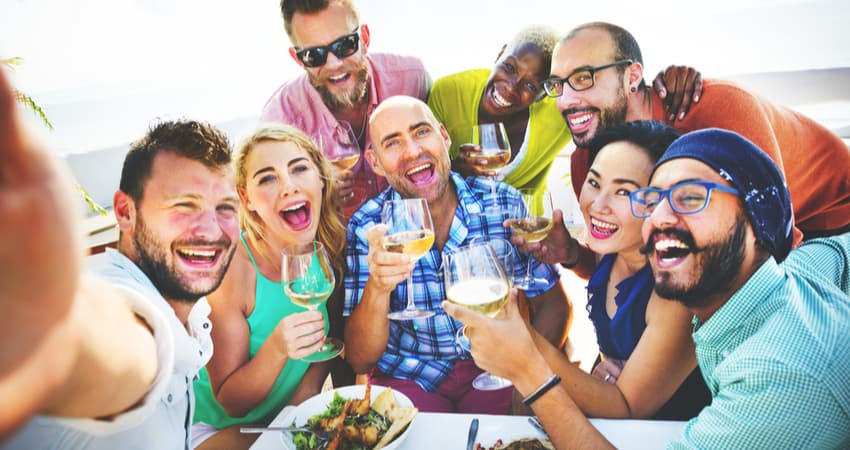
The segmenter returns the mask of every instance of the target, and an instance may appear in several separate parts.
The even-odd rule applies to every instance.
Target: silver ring
[[[609,373],[604,377],[604,381],[608,382],[611,377],[611,374]]]

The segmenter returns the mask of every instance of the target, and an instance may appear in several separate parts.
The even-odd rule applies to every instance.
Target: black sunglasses
[[[359,27],[354,31],[339,38],[325,46],[319,46],[306,48],[296,51],[296,55],[301,62],[307,67],[312,68],[321,67],[327,62],[328,52],[333,53],[336,57],[341,59],[352,55],[359,49]]]

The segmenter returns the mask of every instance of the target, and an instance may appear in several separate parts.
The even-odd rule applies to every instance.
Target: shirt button
[[[203,356],[203,350],[199,350],[199,356]]]
[[[167,400],[170,404],[173,400],[173,396],[172,394],[168,394],[167,399]]]
[[[210,323],[208,322],[204,322],[203,324],[203,328],[206,329],[208,329],[210,327]]]
[[[724,350],[721,352],[721,356],[724,358],[728,358],[729,354],[730,356],[730,351],[728,350]]]

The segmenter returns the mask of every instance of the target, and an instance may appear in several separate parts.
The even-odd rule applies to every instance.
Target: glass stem
[[[490,177],[491,195],[493,202],[493,206],[492,204],[491,208],[497,208],[498,202],[498,200],[496,190],[496,178],[494,177]]]
[[[533,279],[531,274],[532,258],[532,257],[529,253],[529,255],[526,266],[526,272],[524,281],[523,285],[524,284],[529,287],[531,286]]]
[[[407,280],[407,303],[406,310],[411,311],[416,310],[415,305],[413,291],[413,275],[411,272],[411,276]]]

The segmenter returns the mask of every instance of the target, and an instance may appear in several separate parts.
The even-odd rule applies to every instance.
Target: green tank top
[[[295,392],[310,365],[304,361],[289,359],[278,376],[269,395],[243,418],[233,418],[228,415],[214,397],[212,392],[208,374],[205,368],[200,371],[199,378],[194,384],[196,405],[193,422],[203,422],[219,429],[238,424],[257,423],[265,424],[271,421],[288,402]],[[261,274],[243,235],[239,236],[256,270],[256,281],[255,304],[253,312],[247,319],[250,328],[249,347],[249,357],[252,358],[278,324],[281,319],[291,314],[306,311],[303,307],[294,304],[284,293],[282,284],[270,281]],[[323,302],[319,309],[325,315],[325,332],[329,329],[326,306]]]

